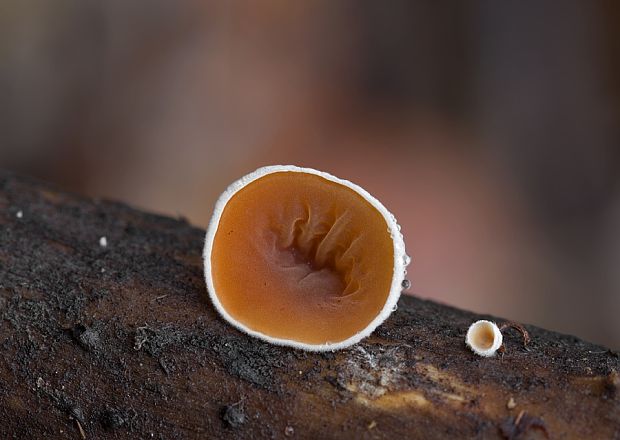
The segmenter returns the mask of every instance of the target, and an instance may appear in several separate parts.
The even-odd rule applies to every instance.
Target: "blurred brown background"
[[[378,197],[399,218],[413,262],[409,271],[413,293],[480,312],[488,312],[555,329],[620,349],[620,6],[614,1],[415,2],[407,1],[165,1],[5,0],[0,6],[0,166],[47,179],[75,192],[123,200],[151,211],[186,216],[196,225],[206,226],[216,198],[233,180],[264,164],[291,163],[321,169],[356,182]]]

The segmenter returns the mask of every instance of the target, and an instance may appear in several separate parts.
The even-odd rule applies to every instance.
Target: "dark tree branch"
[[[524,349],[522,335],[506,331],[504,356],[480,359],[465,347],[464,336],[469,324],[482,316],[412,297],[402,297],[397,311],[370,338],[349,349],[333,353],[315,354],[270,345],[243,335],[218,318],[206,295],[201,258],[203,231],[186,222],[137,211],[122,204],[92,200],[59,192],[41,183],[6,173],[0,175],[0,336],[2,359],[0,363],[0,429],[2,438],[286,438],[486,438],[618,438],[620,434],[619,354],[576,338],[526,326],[531,340]],[[108,239],[106,248],[100,245],[100,236]]]

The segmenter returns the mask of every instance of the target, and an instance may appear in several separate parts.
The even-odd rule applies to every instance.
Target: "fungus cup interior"
[[[223,209],[213,241],[211,256],[211,273],[216,295],[225,311],[238,323],[271,338],[316,345],[343,341],[362,331],[381,313],[389,296],[394,270],[394,244],[385,218],[371,203],[351,188],[310,173],[284,171],[267,174],[246,185],[233,195]]]
[[[472,329],[471,340],[471,344],[477,348],[482,350],[486,350],[490,349],[493,345],[495,340],[495,333],[492,324],[485,322],[480,322]]]

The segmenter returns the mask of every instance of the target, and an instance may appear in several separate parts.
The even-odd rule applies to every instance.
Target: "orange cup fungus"
[[[233,183],[219,198],[207,231],[204,252],[205,278],[211,300],[222,317],[240,330],[269,342],[313,351],[334,350],[352,345],[371,334],[394,310],[401,291],[409,258],[406,254],[402,235],[394,217],[379,201],[355,184],[316,170],[291,166],[269,166],[257,170]]]

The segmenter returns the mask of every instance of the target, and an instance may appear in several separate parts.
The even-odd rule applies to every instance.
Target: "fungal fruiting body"
[[[466,344],[477,354],[484,357],[489,357],[494,356],[498,349],[501,347],[503,339],[501,331],[495,323],[485,320],[478,320],[469,327],[466,337]]]
[[[247,333],[273,343],[315,351],[339,349],[352,345],[368,335],[387,318],[395,307],[400,294],[409,258],[406,254],[402,235],[394,217],[379,201],[355,184],[316,170],[291,166],[269,166],[257,170],[233,183],[219,198],[207,231],[204,252],[205,277],[210,297],[216,309],[228,322]]]

